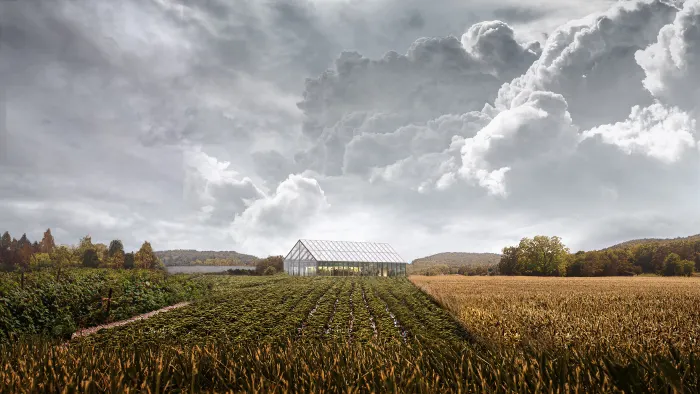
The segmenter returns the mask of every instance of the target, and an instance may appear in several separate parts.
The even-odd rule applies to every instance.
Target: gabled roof
[[[312,240],[300,240],[300,242],[317,261],[352,262],[381,262],[406,263],[389,244],[383,243],[359,242],[332,241]]]

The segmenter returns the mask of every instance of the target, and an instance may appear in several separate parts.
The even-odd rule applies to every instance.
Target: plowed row
[[[99,344],[113,344],[121,346],[128,343],[153,344],[176,343],[202,344],[223,339],[244,342],[320,341],[325,340],[355,342],[384,341],[408,342],[420,336],[448,340],[460,340],[466,338],[464,332],[454,320],[406,279],[386,278],[286,278],[274,281],[262,278],[220,277],[213,280],[215,288],[213,296],[183,308],[124,326],[101,331],[83,341]]]

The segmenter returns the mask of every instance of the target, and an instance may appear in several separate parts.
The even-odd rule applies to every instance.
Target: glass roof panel
[[[299,256],[305,259],[313,259],[319,261],[354,262],[406,262],[387,244],[376,244],[368,242],[323,241],[313,240],[302,240],[299,244],[300,250],[297,252]],[[296,251],[290,253],[289,257],[294,256]]]

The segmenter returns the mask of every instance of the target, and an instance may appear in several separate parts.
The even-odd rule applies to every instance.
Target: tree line
[[[598,251],[579,251],[572,254],[559,237],[537,236],[533,238],[523,238],[518,245],[504,247],[497,271],[502,275],[572,276],[574,277],[609,276],[626,276],[642,274],[655,274],[669,276],[689,276],[700,269],[700,239],[683,239],[664,242],[636,243]]]
[[[19,271],[23,272],[51,268],[55,269],[59,277],[62,270],[69,267],[77,267],[127,269],[137,268],[146,269],[162,269],[163,265],[154,252],[149,242],[145,241],[137,252],[125,252],[122,240],[112,240],[109,245],[98,243],[93,243],[89,235],[81,238],[77,246],[56,245],[50,229],[47,229],[41,241],[30,241],[25,233],[18,240],[14,238],[6,231],[0,238],[0,270],[7,271]]]
[[[156,254],[166,266],[213,265],[219,266],[224,265],[235,266],[244,265],[254,265],[258,258],[254,256],[240,253],[233,251],[208,251],[186,250],[167,250],[163,251],[157,251]]]

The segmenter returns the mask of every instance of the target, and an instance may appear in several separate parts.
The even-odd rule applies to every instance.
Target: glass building
[[[299,240],[284,259],[284,271],[290,275],[302,276],[406,276],[406,263],[389,244],[381,243],[306,240]]]

